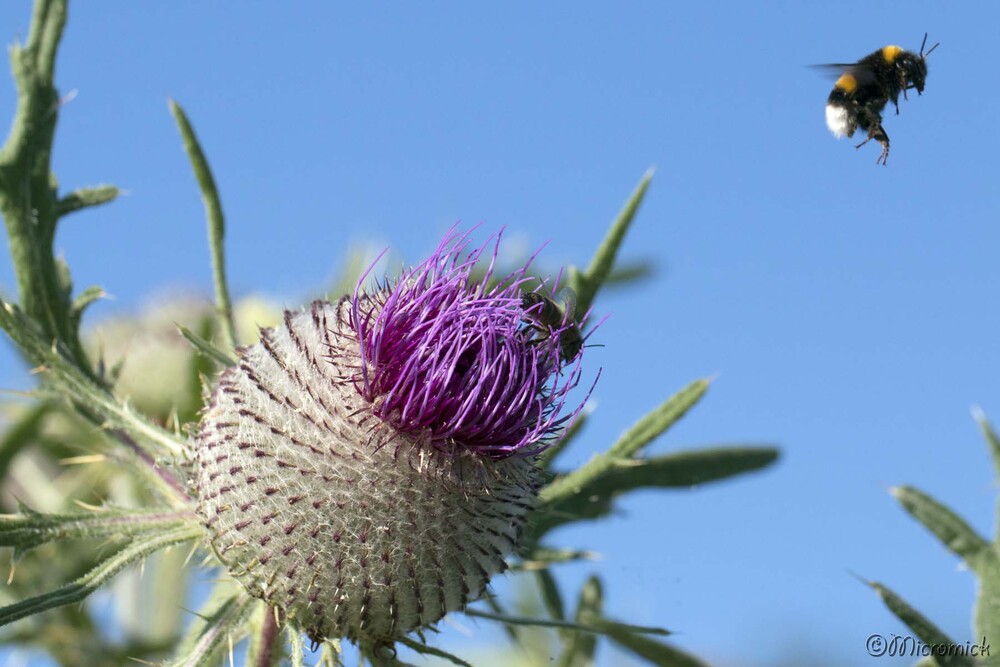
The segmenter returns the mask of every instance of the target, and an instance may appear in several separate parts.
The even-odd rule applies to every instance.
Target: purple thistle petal
[[[402,273],[396,282],[367,295],[360,289],[371,268],[359,282],[352,300],[350,324],[357,336],[362,364],[353,379],[356,389],[382,421],[403,432],[426,431],[435,445],[444,450],[459,445],[493,458],[535,454],[546,448],[568,420],[575,418],[582,408],[582,403],[567,415],[560,416],[569,392],[580,382],[580,358],[567,370],[560,361],[560,335],[565,327],[536,338],[526,326],[521,294],[529,263],[488,288],[495,267],[501,234],[492,235],[483,245],[464,254],[470,242],[470,232],[459,234],[452,228],[428,260]],[[483,280],[477,282],[471,273],[492,241],[493,245]]]

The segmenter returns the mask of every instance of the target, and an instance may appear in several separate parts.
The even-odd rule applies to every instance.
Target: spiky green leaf
[[[556,662],[557,667],[574,667],[592,665],[596,648],[596,636],[590,633],[563,633],[563,650]],[[603,591],[600,581],[596,576],[592,576],[585,582],[581,591],[575,618],[578,625],[589,628],[594,627],[593,623],[602,617],[603,603]]]
[[[284,654],[284,644],[280,627],[275,615],[275,609],[260,601],[247,624],[249,637],[246,655],[245,664],[254,667],[278,667],[283,664]]]
[[[599,559],[599,554],[592,551],[573,549],[555,549],[536,546],[519,562],[512,563],[510,567],[510,571],[535,571],[548,569],[551,565],[555,564],[586,560],[595,560]]]
[[[929,646],[955,646],[956,643],[928,619],[920,613],[892,590],[878,582],[865,581],[877,593],[888,609],[908,627],[925,644]],[[949,656],[935,656],[940,667],[973,667],[976,663],[968,658],[957,655]]]
[[[610,455],[621,458],[633,457],[646,446],[676,423],[693,407],[698,403],[708,390],[710,382],[702,378],[690,384],[672,396],[648,414],[622,435],[609,451]]]
[[[643,635],[637,634],[618,628],[609,628],[606,634],[614,642],[634,654],[659,667],[707,667],[707,664],[693,656],[670,645]]]
[[[71,213],[85,208],[97,206],[110,202],[117,198],[122,192],[116,187],[111,185],[104,185],[95,187],[79,189],[59,199],[56,205],[56,213],[60,218]]]
[[[584,273],[573,269],[569,271],[569,286],[573,288],[578,297],[576,315],[577,319],[582,318],[590,308],[598,291],[612,272],[619,249],[645,195],[653,175],[653,169],[648,169],[622,209],[616,217]]]
[[[250,597],[229,581],[217,584],[210,597],[192,623],[174,659],[163,667],[215,667],[220,663],[220,658],[232,649],[248,632],[250,618],[261,602]]]
[[[0,480],[5,479],[8,470],[12,462],[23,449],[34,441],[45,418],[51,408],[51,404],[45,401],[41,401],[21,413],[11,422],[6,425],[6,429],[0,436]]]
[[[627,492],[643,488],[686,488],[761,469],[773,463],[779,457],[779,451],[772,447],[732,446],[682,452],[646,459],[613,459],[602,467],[600,474],[589,478],[574,489],[575,493],[558,496],[548,496],[548,486],[542,493],[545,504],[534,524],[533,534],[540,537],[555,527],[569,522],[599,518],[609,514],[617,497]]]
[[[62,345],[47,338],[39,331],[37,325],[15,306],[0,300],[0,325],[53,385],[66,396],[71,397],[74,403],[85,414],[98,415],[106,421],[102,424],[110,430],[120,430],[129,436],[136,447],[155,458],[165,455],[177,456],[184,452],[186,445],[173,435],[139,415],[124,403],[120,402],[105,388],[83,371],[72,361],[72,357]]]
[[[975,530],[953,511],[931,497],[910,486],[894,487],[891,492],[909,514],[921,523],[942,542],[944,546],[964,560],[972,569],[978,571],[988,562],[996,560],[996,555],[989,542],[979,535]]]
[[[563,599],[556,582],[550,571],[546,570],[539,570],[535,574],[542,600],[545,607],[551,618],[555,620],[565,620],[565,609]]]
[[[408,638],[403,638],[399,642],[422,655],[428,655],[441,658],[461,667],[473,667],[473,665],[455,655],[413,640]],[[395,660],[392,665],[403,664]]]
[[[180,334],[199,352],[206,357],[216,362],[224,367],[229,367],[233,366],[237,363],[234,358],[200,336],[196,334],[186,327],[178,324],[177,328]]]
[[[599,455],[573,472],[557,478],[541,490],[541,498],[550,505],[578,493],[580,489],[596,478],[606,473],[618,460],[632,457],[685,415],[688,410],[696,404],[708,389],[707,380],[699,380],[692,383],[670,398],[644,417],[624,434],[605,454]]]
[[[223,334],[230,349],[235,349],[237,342],[235,323],[225,270],[224,249],[225,223],[221,202],[215,180],[201,146],[186,114],[181,106],[175,100],[169,100],[169,108],[176,121],[187,153],[200,188],[208,223],[210,248],[216,297],[216,305]]]
[[[98,537],[131,536],[148,533],[163,533],[178,529],[192,522],[189,514],[167,508],[137,509],[115,508],[104,508],[98,511],[67,514],[47,514],[31,511],[20,514],[0,514],[0,547],[14,547],[16,558],[31,549],[48,542]]]
[[[108,582],[124,568],[134,562],[162,548],[175,544],[199,538],[201,533],[199,528],[190,526],[165,532],[137,537],[120,549],[103,559],[98,565],[85,575],[72,583],[53,591],[0,608],[0,627],[26,617],[54,608],[79,602],[83,600],[98,588]]]
[[[988,444],[996,473],[1000,476],[1000,438],[982,410],[978,407],[973,409],[973,417],[977,422]]]

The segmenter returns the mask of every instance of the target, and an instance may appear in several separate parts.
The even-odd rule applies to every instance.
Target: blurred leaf
[[[589,479],[575,489],[575,493],[547,502],[535,521],[533,532],[537,539],[557,526],[575,521],[600,518],[610,513],[615,499],[626,492],[643,488],[684,488],[723,479],[763,468],[774,462],[779,456],[779,451],[771,447],[746,447],[740,446],[688,451],[646,459],[612,460],[602,471],[600,475]]]
[[[339,639],[328,639],[323,641],[320,650],[320,655],[315,667],[342,667],[341,652],[341,644]]]
[[[534,571],[548,569],[549,565],[584,560],[595,560],[599,559],[599,554],[592,551],[572,549],[554,549],[536,546],[522,560],[511,565],[510,571]]]
[[[772,447],[740,446],[708,448],[681,452],[645,459],[621,461],[615,461],[605,474],[585,486],[584,494],[609,495],[635,489],[651,487],[682,488],[719,480],[764,468],[778,459],[779,449]]]
[[[304,662],[305,658],[304,651],[304,645],[302,632],[290,624],[286,625],[286,633],[288,640],[291,663],[292,667],[304,667]]]
[[[629,262],[621,262],[616,264],[607,278],[604,283],[604,287],[617,287],[626,286],[649,278],[654,274],[656,266],[656,262],[650,258],[645,260],[637,260]]]
[[[246,665],[256,667],[278,667],[282,664],[284,656],[284,643],[282,639],[282,634],[275,616],[275,609],[264,603],[260,603],[250,617],[248,624],[249,639],[245,661]]]
[[[991,424],[986,417],[985,413],[977,407],[973,409],[973,417],[977,422],[989,447],[997,475],[1000,475],[1000,440]]]
[[[974,626],[977,637],[982,638],[983,645],[987,643],[987,638],[1000,636],[1000,563],[997,558],[990,558],[977,572],[979,583],[974,611]]]
[[[648,637],[617,629],[609,629],[607,634],[610,639],[624,648],[655,665],[662,667],[707,667],[707,664],[691,655],[669,645]]]
[[[78,332],[81,319],[86,308],[94,302],[103,298],[107,297],[107,293],[101,288],[97,286],[90,286],[74,299],[71,305],[70,312],[70,319],[74,331]]]
[[[191,343],[194,348],[204,356],[216,362],[224,367],[229,367],[233,366],[237,363],[235,359],[186,327],[178,324],[177,329],[182,336]]]
[[[217,312],[223,335],[229,349],[235,349],[237,342],[235,323],[225,270],[224,249],[225,223],[223,211],[216,183],[206,157],[187,116],[182,107],[175,100],[169,100],[170,110],[175,119],[194,173],[200,188],[209,228],[209,244],[211,253]]]
[[[653,176],[653,169],[646,172],[618,215],[594,255],[584,273],[570,267],[568,284],[576,293],[578,298],[575,319],[580,320],[589,310],[600,287],[604,284],[611,272],[616,260],[617,254],[634,217],[644,197]]]
[[[110,508],[85,513],[65,514],[38,513],[25,508],[26,512],[16,515],[0,514],[0,547],[15,547],[15,559],[29,550],[47,542],[98,537],[129,536],[150,532],[164,532],[180,528],[191,523],[184,515],[168,508],[156,508],[145,510]]]
[[[227,651],[246,635],[248,619],[261,602],[244,594],[242,588],[230,585],[233,582],[224,582],[216,585],[210,597],[190,626],[175,659],[164,664],[167,667],[217,667],[223,654]]]
[[[543,603],[551,618],[558,620],[565,620],[565,609],[561,593],[559,592],[558,585],[551,573],[547,570],[541,570],[535,573],[536,578]]]
[[[955,642],[889,588],[877,582],[865,581],[868,586],[875,590],[890,611],[895,615],[927,645],[954,646]],[[953,667],[973,667],[976,663],[971,659],[960,656],[936,656],[939,665]]]
[[[482,618],[507,624],[546,628],[562,629],[591,634],[604,634],[604,629],[594,624],[528,617],[503,615],[495,614],[469,607],[462,612],[471,617]],[[632,632],[657,635],[664,635],[671,634],[666,629],[656,627],[619,624]]]
[[[346,254],[343,265],[340,269],[337,276],[331,283],[325,295],[326,300],[336,303],[342,297],[353,294],[358,281],[368,267],[378,255],[367,248],[350,248]]]
[[[111,202],[122,193],[117,187],[109,185],[103,185],[90,188],[85,188],[74,191],[58,200],[56,204],[56,216],[61,217],[84,208],[96,206]]]
[[[405,637],[398,641],[413,650],[423,655],[429,655],[441,658],[461,667],[474,667],[473,665],[450,653],[444,651],[413,640]],[[402,663],[394,660],[393,665]]]
[[[596,647],[596,637],[589,633],[576,632],[563,634],[563,651],[556,662],[557,667],[584,667],[593,664]],[[603,591],[599,580],[596,576],[592,576],[585,582],[581,591],[575,618],[578,625],[590,628],[593,622],[601,617],[603,606]]]
[[[178,455],[185,451],[185,443],[144,418],[119,401],[87,374],[82,371],[71,360],[71,356],[57,343],[45,339],[31,320],[14,305],[0,301],[0,328],[6,331],[51,383],[84,409],[107,420],[105,427],[112,429],[120,429],[131,436],[137,446],[154,457],[165,454]]]
[[[657,408],[641,419],[638,423],[623,434],[608,452],[612,456],[624,458],[633,456],[683,417],[705,394],[709,387],[709,380],[702,379],[692,383],[668,399]]]
[[[105,558],[91,571],[76,581],[51,592],[23,600],[0,609],[0,626],[57,607],[76,603],[83,600],[98,588],[108,582],[126,566],[145,556],[169,545],[200,538],[202,533],[198,527],[187,526],[183,528],[163,533],[138,537],[116,552]]]
[[[486,595],[482,600],[490,609],[494,614],[501,615],[507,615],[508,612],[494,595]],[[515,644],[521,646],[521,641],[517,629],[513,626],[505,624],[502,627],[510,640]]]
[[[19,452],[35,439],[45,417],[51,408],[50,404],[41,400],[25,410],[15,418],[13,422],[5,426],[7,430],[0,435],[0,484],[4,480],[12,462]]]
[[[214,375],[217,369],[217,361],[203,354],[193,354],[189,361],[186,396],[187,400],[177,405],[177,420],[179,424],[193,424],[198,421],[204,407],[205,395],[203,389],[211,385],[207,378]],[[201,320],[198,338],[204,341],[211,335],[214,325],[211,318],[205,317]],[[182,337],[184,332],[180,331]]]
[[[707,390],[709,383],[705,380],[699,380],[692,383],[670,398],[643,418],[614,443],[607,453],[596,456],[590,461],[576,470],[556,479],[543,488],[540,494],[543,501],[550,505],[575,494],[591,480],[605,473],[619,459],[631,457],[684,416],[689,409],[700,400]]]
[[[970,567],[978,572],[986,559],[995,561],[996,556],[989,542],[977,534],[972,527],[951,510],[927,495],[911,486],[894,487],[891,492],[909,514],[919,521],[929,530],[951,551],[963,559]]]

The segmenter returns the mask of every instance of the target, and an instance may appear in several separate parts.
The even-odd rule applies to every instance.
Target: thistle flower
[[[564,410],[568,392],[576,386],[580,373],[579,359],[568,365],[560,357],[559,329],[541,337],[527,325],[521,293],[529,279],[526,266],[492,285],[500,235],[496,235],[484,278],[473,279],[473,270],[491,241],[467,253],[468,237],[451,231],[429,259],[369,293],[360,288],[337,304],[315,301],[306,312],[286,312],[282,327],[262,330],[261,343],[239,350],[239,363],[222,374],[203,419],[196,443],[194,478],[200,515],[219,558],[251,594],[265,600],[314,639],[342,637],[374,646],[389,644],[410,631],[424,628],[481,596],[492,576],[505,569],[505,557],[516,548],[523,523],[535,501],[539,475],[535,457],[581,409]]]

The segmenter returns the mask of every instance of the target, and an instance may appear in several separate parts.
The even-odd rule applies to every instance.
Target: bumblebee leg
[[[889,138],[882,125],[881,120],[881,115],[870,108],[862,108],[859,117],[859,125],[868,131],[868,135],[866,139],[855,147],[860,148],[873,139],[879,142],[882,147],[882,152],[876,163],[885,165],[889,151]]]
[[[889,154],[889,140],[887,136],[883,133],[882,138],[878,138],[879,141],[882,147],[882,152],[879,158],[877,159],[876,164],[881,164],[886,167],[887,163],[887,159]]]
[[[880,124],[873,127],[869,130],[868,138],[856,145],[856,149],[859,149],[873,139],[879,142],[882,147],[882,152],[876,163],[885,166],[889,152],[890,141],[885,131]]]

